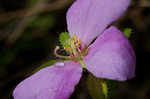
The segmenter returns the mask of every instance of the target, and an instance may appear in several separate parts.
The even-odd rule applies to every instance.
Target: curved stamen
[[[71,56],[66,56],[60,55],[57,53],[60,48],[61,47],[57,46],[56,47],[54,51],[54,54],[55,56],[60,58],[71,59]]]

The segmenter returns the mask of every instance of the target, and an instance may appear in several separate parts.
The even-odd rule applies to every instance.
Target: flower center
[[[66,59],[67,58],[72,60],[73,61],[78,62],[82,61],[85,56],[86,56],[87,52],[87,48],[83,48],[82,49],[80,40],[75,34],[71,39],[66,42],[67,46],[65,47],[63,47],[66,52],[69,53],[69,56],[64,56],[57,54],[57,52],[59,49],[58,45],[55,49],[55,53],[56,57],[65,58]]]

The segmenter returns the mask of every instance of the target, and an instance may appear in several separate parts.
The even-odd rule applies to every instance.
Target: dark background
[[[66,14],[67,10],[73,1],[69,0],[48,0],[44,2],[44,0],[0,0],[0,99],[12,99],[12,92],[16,85],[31,74],[33,70],[34,70],[38,67],[45,62],[49,60],[56,59],[56,58],[53,54],[54,49],[59,43],[58,37],[61,32],[67,31],[66,20]],[[116,94],[111,96],[111,94],[109,95],[110,99],[150,99],[150,32],[150,0],[132,0],[132,3],[127,12],[116,22],[112,25],[116,25],[119,29],[123,30],[125,28],[131,28],[133,33],[130,38],[130,39],[135,51],[137,60],[136,71],[136,77],[131,80],[121,83],[117,82],[117,86]],[[85,82],[87,78],[85,73],[79,84],[76,88],[76,90],[71,97],[71,99],[92,99],[88,92]]]

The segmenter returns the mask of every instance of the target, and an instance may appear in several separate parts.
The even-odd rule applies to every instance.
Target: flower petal
[[[73,91],[75,86],[79,81],[82,74],[82,69],[78,64],[71,62],[66,62],[65,61],[64,66],[57,64],[55,64],[55,66],[48,67],[41,70],[30,77],[21,82],[15,89],[13,93],[14,99],[68,99],[71,94]]]
[[[84,61],[88,70],[93,73],[96,77],[105,78],[115,80],[123,81],[131,78],[135,76],[135,69],[136,59],[135,54],[131,45],[127,38],[115,27],[111,27],[105,31],[102,35],[98,37],[94,43],[89,47],[88,55],[85,57]]]
[[[68,11],[67,14],[67,18],[68,30],[70,33],[71,37],[75,35],[80,39],[83,45],[87,45],[97,36],[103,32],[106,27],[114,21],[118,19],[128,7],[130,0],[76,0],[76,1],[71,7]]]

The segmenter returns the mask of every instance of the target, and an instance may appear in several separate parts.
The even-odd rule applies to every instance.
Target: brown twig
[[[50,4],[43,3],[43,0],[38,0],[42,2],[37,3],[37,4],[34,8],[26,10],[23,10],[12,13],[7,13],[12,15],[5,15],[6,16],[13,16],[11,17],[5,17],[4,19],[10,20],[10,19],[18,17],[23,17],[22,21],[19,23],[14,31],[14,32],[11,33],[6,42],[6,46],[8,47],[8,45],[11,45],[20,37],[24,30],[26,26],[26,25],[33,17],[31,19],[31,16],[34,16],[42,12],[47,12],[56,10],[64,7],[68,4],[71,3],[71,0],[70,1],[69,3],[68,0],[58,0],[57,2]],[[0,18],[1,19],[2,16],[1,15]],[[3,16],[4,17],[4,14]]]
[[[23,17],[26,16],[32,16],[40,13],[53,11],[61,9],[67,6],[72,3],[73,0],[58,0],[55,2],[50,4],[46,4],[39,6],[39,9],[37,11],[30,13],[31,8],[24,9],[15,11],[14,12],[10,12],[2,14],[0,14],[0,22],[6,22],[12,19],[17,18]]]
[[[12,44],[20,37],[21,33],[23,33],[23,32],[25,28],[27,23],[31,20],[30,16],[35,12],[36,12],[40,9],[43,4],[44,6],[45,0],[38,0],[36,5],[29,11],[25,13],[23,18],[20,22],[16,27],[16,28],[8,37],[7,41],[6,42],[6,46]]]

